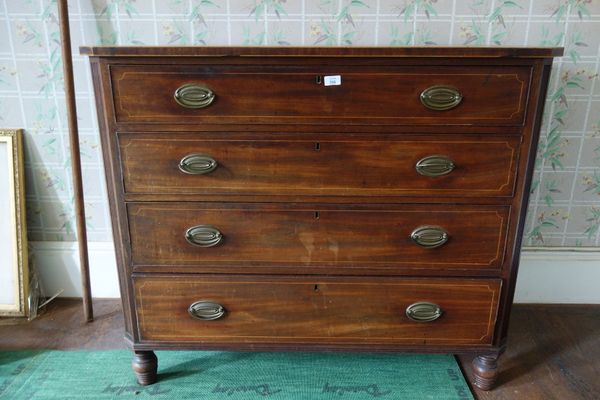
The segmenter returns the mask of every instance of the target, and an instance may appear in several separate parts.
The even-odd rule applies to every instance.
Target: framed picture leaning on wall
[[[25,216],[24,175],[22,138],[23,132],[19,129],[0,129],[0,316],[10,316],[15,317],[28,315],[28,274],[27,251],[27,240]]]

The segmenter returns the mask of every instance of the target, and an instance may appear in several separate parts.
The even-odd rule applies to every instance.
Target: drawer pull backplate
[[[425,248],[435,248],[439,247],[443,245],[448,241],[449,237],[448,233],[442,228],[438,226],[431,226],[427,225],[425,226],[421,226],[415,229],[411,234],[411,239],[418,245]]]
[[[421,93],[420,98],[423,105],[428,108],[433,110],[440,111],[449,110],[459,105],[462,100],[462,96],[458,89],[452,86],[440,85],[436,85],[426,89]]]
[[[217,303],[210,301],[197,301],[190,305],[188,309],[188,313],[194,318],[201,320],[215,320],[223,317],[226,313],[226,309],[221,305]]]
[[[211,157],[207,155],[201,154],[190,154],[185,156],[180,160],[179,165],[179,169],[183,172],[187,174],[196,175],[200,175],[207,174],[211,172],[217,168],[218,164],[216,160]]]
[[[436,304],[427,302],[418,302],[408,306],[406,310],[406,316],[411,320],[417,322],[430,322],[434,321],[440,317],[443,313],[442,309]]]
[[[174,98],[177,103],[183,107],[187,108],[198,109],[207,107],[215,100],[215,95],[213,91],[203,84],[195,83],[189,83],[181,86],[175,90]]]
[[[223,237],[221,233],[218,229],[211,225],[198,225],[188,229],[185,234],[185,238],[190,244],[201,247],[211,247],[216,246],[222,241]]]
[[[421,159],[415,164],[416,171],[420,174],[424,176],[431,176],[429,177],[442,176],[448,174],[453,171],[455,167],[455,163],[451,159],[446,156],[442,155],[432,155]]]

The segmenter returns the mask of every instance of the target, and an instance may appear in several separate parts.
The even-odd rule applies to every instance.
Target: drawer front
[[[356,123],[387,124],[449,124],[522,125],[532,68],[525,66],[471,66],[361,67],[335,66],[298,68],[277,66],[141,66],[111,66],[115,112],[117,122],[158,122],[177,124],[188,122],[221,124],[242,123],[315,123],[323,124]],[[342,84],[330,86],[324,84],[326,76],[339,76]]]
[[[449,140],[421,137],[410,140],[256,140],[207,140],[186,138],[147,138],[139,134],[120,134],[119,138],[125,191],[129,193],[162,193],[260,195],[345,195],[364,196],[383,195],[506,196],[513,195],[520,141],[519,137],[485,139],[461,139]]]
[[[436,279],[350,278],[303,277],[299,278],[266,277],[244,278],[236,276],[218,277],[210,276],[133,277],[141,340],[158,340],[215,344],[224,343],[313,343],[445,345],[491,344],[501,285],[501,280]],[[412,317],[423,321],[412,320],[407,315],[407,307]],[[194,304],[193,310],[194,317],[190,316],[189,308]]]
[[[425,269],[499,269],[502,265],[510,207],[494,206],[403,205],[353,208],[349,206],[325,205],[228,204],[180,203],[128,203],[132,261],[135,266],[188,266],[189,270],[229,272],[230,268],[240,269],[247,268],[247,273],[257,273],[262,266],[277,266],[282,273],[303,273],[305,268],[318,269],[317,273],[328,273],[332,267],[351,269],[386,268],[393,272],[402,268]]]

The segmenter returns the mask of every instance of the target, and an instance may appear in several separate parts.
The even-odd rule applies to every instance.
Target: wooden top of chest
[[[563,48],[501,47],[457,47],[453,46],[401,47],[270,47],[219,47],[189,46],[183,47],[169,46],[83,46],[79,48],[81,54],[91,56],[130,57],[248,57],[373,57],[406,58],[414,57],[423,58],[438,58],[442,57],[463,58],[542,58],[559,57],[563,55]]]

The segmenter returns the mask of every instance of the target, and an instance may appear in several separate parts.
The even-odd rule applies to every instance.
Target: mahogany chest
[[[517,270],[523,226],[542,113],[552,57],[562,54],[562,49],[504,48],[317,48],[85,47],[80,50],[91,59],[128,341],[135,353],[133,367],[141,384],[152,384],[157,378],[156,349],[335,350],[473,353],[477,387],[490,389],[497,375],[497,359],[504,347]]]

